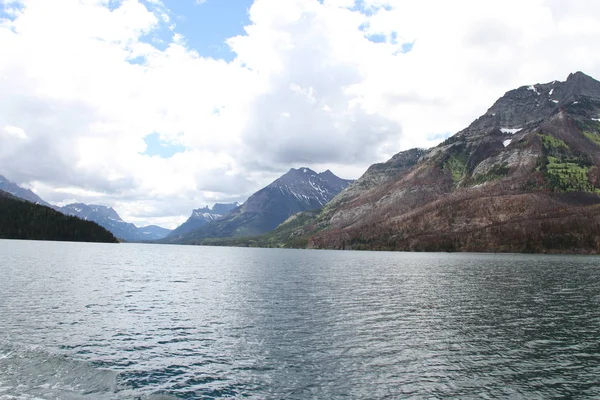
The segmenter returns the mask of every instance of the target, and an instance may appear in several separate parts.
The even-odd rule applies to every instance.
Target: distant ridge
[[[131,242],[138,242],[155,240],[160,239],[168,235],[171,231],[167,229],[156,226],[138,227],[134,224],[125,222],[113,208],[100,205],[89,205],[82,203],[73,203],[58,208],[59,211],[67,215],[71,215],[76,216],[82,219],[93,221],[97,223],[110,231],[119,238]]]

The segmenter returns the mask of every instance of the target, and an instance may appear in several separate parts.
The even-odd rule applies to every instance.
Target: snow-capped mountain
[[[188,242],[198,238],[244,236],[264,233],[273,230],[290,216],[299,212],[320,209],[352,182],[338,177],[328,170],[319,174],[308,168],[292,169],[285,174],[264,188],[250,196],[246,202],[221,219],[206,224],[198,229],[183,235],[170,235],[171,241]]]
[[[8,193],[14,196],[31,202],[37,204],[39,204],[50,207],[54,207],[42,199],[31,190],[22,188],[15,183],[0,175],[0,190]]]
[[[116,211],[113,208],[100,205],[87,205],[83,203],[73,203],[57,209],[64,214],[76,216],[82,219],[93,221],[97,223],[111,232],[117,237],[126,241],[130,241],[135,242],[161,239],[168,235],[171,231],[167,229],[151,225],[146,227],[139,228],[133,224],[123,221]]]
[[[207,223],[221,219],[227,214],[239,206],[239,203],[235,202],[236,203],[229,203],[225,204],[221,203],[216,203],[212,209],[207,206],[206,207],[193,210],[191,215],[186,222],[181,225],[171,232],[169,236],[176,237],[198,229]]]

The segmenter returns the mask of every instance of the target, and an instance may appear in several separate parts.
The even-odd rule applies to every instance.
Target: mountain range
[[[328,170],[321,173],[317,173],[309,168],[291,168],[288,172],[267,186],[250,196],[245,203],[237,207],[223,217],[205,224],[199,228],[179,235],[172,234],[164,240],[171,243],[198,243],[207,238],[216,238],[246,236],[261,234],[271,231],[291,216],[299,212],[320,209],[352,182],[338,177]]]
[[[388,161],[372,165],[357,181],[343,180],[329,171],[317,173],[307,168],[292,169],[269,185],[250,196],[244,204],[219,204],[194,210],[188,220],[172,232],[156,227],[138,228],[123,221],[114,210],[106,207],[73,204],[60,208],[62,212],[94,220],[123,236],[134,235],[148,239],[165,235],[159,242],[174,243],[305,247],[313,248],[427,251],[544,252],[579,253],[600,253],[600,82],[581,72],[568,75],[566,80],[525,86],[509,91],[467,127],[431,149],[410,149],[396,154]],[[18,187],[2,177],[0,188],[35,203],[47,204],[32,192]]]
[[[328,170],[319,174],[308,168],[292,169],[266,187],[251,195],[243,205],[236,203],[216,203],[212,208],[206,207],[193,210],[188,220],[173,231],[156,226],[138,227],[123,220],[114,209],[106,206],[80,203],[73,203],[61,207],[50,205],[30,190],[24,189],[3,177],[0,181],[0,189],[4,188],[15,195],[31,202],[49,206],[64,214],[95,222],[108,230],[121,240],[132,242],[157,241],[172,243],[188,243],[194,240],[210,237],[224,237],[260,234],[273,230],[282,222],[297,212],[320,209],[336,195],[349,185],[352,181],[339,178]]]
[[[100,205],[88,205],[81,203],[74,203],[55,208],[66,215],[71,215],[86,220],[94,221],[111,232],[117,237],[123,240],[131,242],[138,242],[162,239],[172,231],[155,225],[139,227],[131,223],[125,222],[113,208]]]

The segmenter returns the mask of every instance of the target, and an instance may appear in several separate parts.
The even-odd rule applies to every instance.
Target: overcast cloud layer
[[[227,40],[236,57],[232,62],[207,58],[188,47],[173,22],[177,18],[160,1],[55,0],[4,0],[5,18],[0,19],[0,174],[31,188],[49,202],[62,204],[74,201],[112,205],[125,220],[141,225],[155,223],[171,228],[186,219],[192,209],[219,201],[240,201],[292,167],[307,166],[319,171],[328,168],[343,178],[357,178],[371,163],[383,161],[398,151],[417,146],[429,147],[469,124],[507,90],[527,84],[565,79],[569,73],[579,70],[600,79],[600,2],[596,0],[466,0],[444,1],[362,0],[358,7],[353,0],[256,0],[249,12],[251,23],[244,34]],[[145,136],[158,132],[162,142],[186,148],[169,158],[145,155]],[[172,35],[168,43],[149,41],[152,32],[167,27]]]

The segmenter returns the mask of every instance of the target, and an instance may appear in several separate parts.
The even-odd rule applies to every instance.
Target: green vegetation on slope
[[[565,142],[552,136],[539,134],[541,139],[545,156],[542,164],[539,168],[543,171],[548,187],[552,190],[558,192],[594,192],[596,189],[589,179],[589,172],[592,164],[588,156],[584,154],[575,154]]]
[[[588,131],[583,131],[583,135],[591,141],[595,143],[596,145],[600,146],[600,133]]]
[[[542,140],[543,147],[548,151],[553,151],[557,149],[564,149],[568,150],[569,148],[565,142],[552,136],[548,135],[543,135],[539,134],[539,135]]]
[[[548,183],[555,191],[568,192],[575,191],[590,192],[595,190],[593,186],[589,181],[588,175],[589,167],[580,165],[576,163],[561,159],[551,156],[547,157],[548,162],[545,167],[546,169],[546,179]]]
[[[18,239],[41,240],[100,242],[116,243],[117,239],[108,231],[93,222],[82,220],[76,217],[64,215],[48,207],[31,203],[1,192],[0,197],[0,239]]]
[[[455,183],[459,183],[463,177],[465,173],[466,169],[466,161],[464,156],[460,155],[453,155],[445,162],[444,167],[450,171],[452,178]]]

